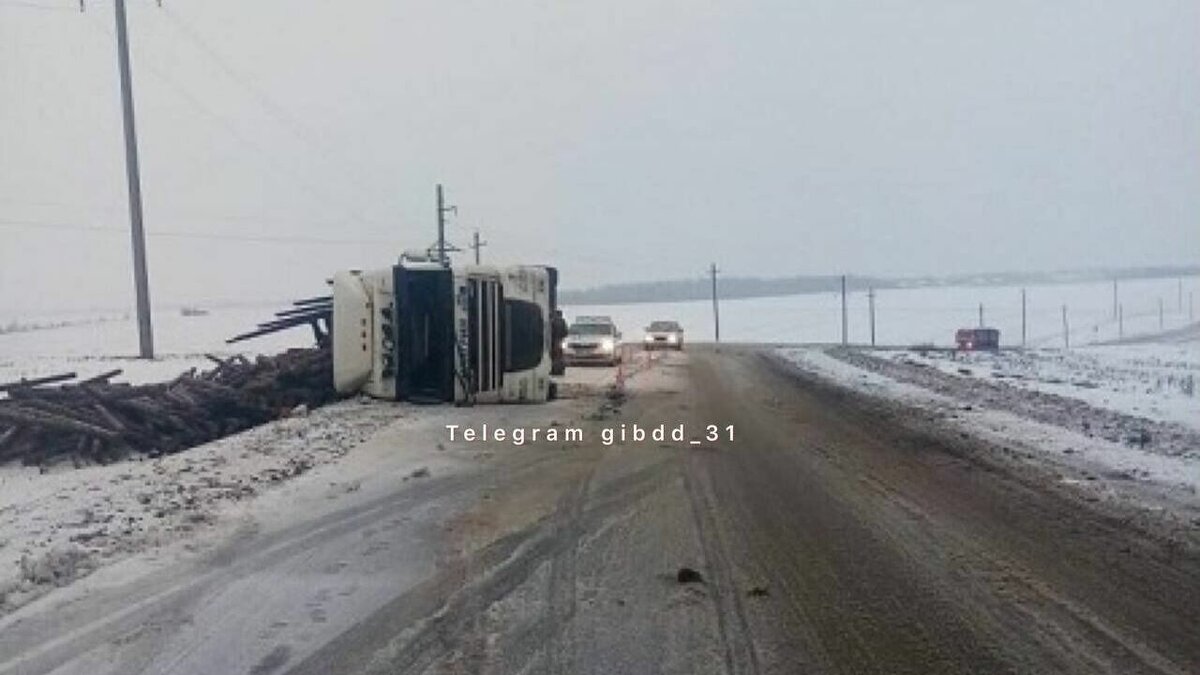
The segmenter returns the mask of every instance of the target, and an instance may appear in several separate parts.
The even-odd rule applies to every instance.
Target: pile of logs
[[[18,460],[29,465],[45,466],[60,461],[72,461],[77,465],[109,462],[134,454],[153,457],[174,453],[290,414],[300,406],[315,408],[337,398],[332,386],[332,363],[329,349],[294,349],[273,357],[259,357],[253,361],[240,356],[225,359],[209,356],[216,366],[206,371],[189,370],[171,382],[137,385],[110,382],[121,371],[115,370],[77,383],[73,373],[0,385],[0,421],[0,464]]]

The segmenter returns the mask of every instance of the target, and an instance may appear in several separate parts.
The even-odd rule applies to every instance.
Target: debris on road
[[[217,365],[210,370],[197,372],[195,367],[169,382],[139,385],[109,382],[119,371],[113,371],[76,383],[65,383],[67,375],[17,382],[0,386],[8,397],[0,400],[0,463],[14,461],[43,467],[69,458],[77,465],[95,463],[104,464],[132,455],[156,457],[173,453],[283,417],[307,415],[308,410],[336,399],[332,384],[332,365],[329,349],[292,349],[276,356],[251,361],[240,355],[225,359],[209,357]]]
[[[704,578],[700,572],[692,568],[684,566],[678,569],[676,576],[676,581],[680,584],[701,583],[705,583]]]

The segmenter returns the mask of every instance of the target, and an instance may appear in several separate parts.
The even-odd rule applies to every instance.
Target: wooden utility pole
[[[847,279],[845,275],[841,275],[841,341],[843,345],[848,345],[848,317],[847,294]]]
[[[1118,338],[1122,340],[1124,336],[1123,321],[1123,303],[1118,305]]]
[[[1027,316],[1026,289],[1022,288],[1021,293],[1021,342],[1023,348],[1027,345]]]
[[[123,115],[129,214],[130,218],[140,358],[151,360],[154,356],[153,335],[150,311],[150,298],[146,254],[137,142],[130,67],[125,0],[114,0],[119,75]]]
[[[985,327],[984,312],[984,305],[981,301],[979,304],[978,311],[979,318],[978,319],[980,328]]]
[[[479,230],[475,230],[473,237],[473,241],[470,247],[474,250],[475,264],[480,266],[481,262],[480,249],[488,243],[485,241],[481,241]]]
[[[437,212],[437,246],[438,262],[443,266],[448,266],[449,262],[447,256],[447,247],[445,237],[445,217],[447,213],[452,212],[457,213],[456,206],[446,206],[444,201],[443,186],[437,183],[436,190]]]
[[[1067,310],[1067,305],[1062,305],[1062,322],[1063,330],[1064,348],[1069,349],[1070,347],[1068,315]]]
[[[868,289],[869,311],[870,342],[872,347],[876,346],[875,310],[875,293],[873,287]]]
[[[711,286],[714,320],[714,342],[720,343],[719,318],[719,307],[717,289],[717,279],[718,269],[715,263],[711,263],[709,271],[711,282]]]
[[[1118,280],[1114,278],[1113,283],[1113,316],[1115,319],[1119,311],[1118,292]]]

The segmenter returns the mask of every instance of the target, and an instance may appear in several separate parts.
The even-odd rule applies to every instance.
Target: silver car
[[[684,330],[677,321],[654,321],[646,328],[643,343],[645,349],[667,349],[682,350],[684,345]]]
[[[588,364],[586,363],[615,365],[621,361],[621,350],[620,346],[621,334],[613,322],[607,321],[586,322],[578,320],[569,327],[567,338],[563,342],[564,357],[568,365]]]

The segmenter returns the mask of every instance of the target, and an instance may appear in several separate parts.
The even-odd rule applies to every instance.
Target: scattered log
[[[102,427],[64,417],[16,406],[2,406],[0,410],[0,420],[6,420],[13,423],[56,430],[96,435],[105,438],[115,438],[117,434]]]
[[[332,362],[329,348],[297,349],[252,361],[238,354],[224,359],[208,355],[216,367],[202,372],[189,371],[168,382],[139,385],[110,382],[121,370],[113,370],[72,384],[74,373],[2,385],[8,396],[0,399],[0,462],[16,461],[41,466],[66,460],[81,465],[112,462],[133,454],[154,457],[175,452],[275,419],[301,404],[314,408],[337,399],[332,386]]]
[[[123,373],[123,369],[113,369],[81,381],[82,384],[89,384],[106,383],[111,379]]]
[[[10,427],[0,434],[0,452],[3,452],[17,437],[21,433],[25,427],[18,424]]]
[[[44,385],[58,383],[75,379],[77,375],[75,372],[69,372],[56,375],[29,379],[23,378],[17,381],[4,384],[0,384],[0,392],[6,392],[14,390],[34,387]]]

